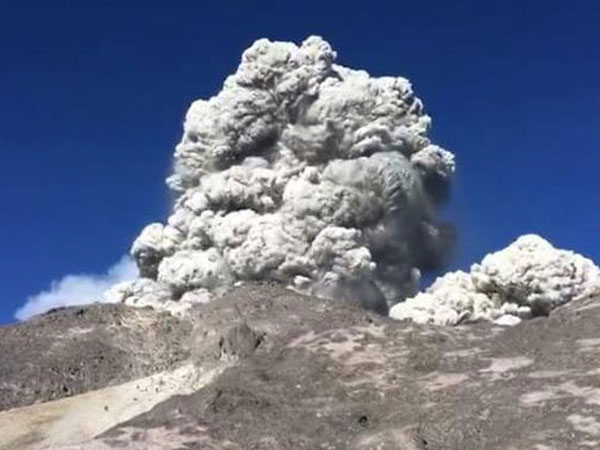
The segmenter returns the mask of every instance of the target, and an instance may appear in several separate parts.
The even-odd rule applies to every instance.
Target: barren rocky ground
[[[60,309],[35,317],[25,323],[0,327],[0,410],[53,400],[120,383],[171,368],[179,362],[189,358],[189,344],[185,342],[191,329],[189,322],[180,320],[166,313],[158,313],[151,309],[139,309],[118,305],[103,304]]]
[[[66,310],[0,331],[0,375],[3,409],[69,395],[63,400],[0,412],[0,448],[107,449],[278,449],[563,450],[600,448],[600,298],[577,300],[544,317],[505,328],[486,323],[451,328],[416,325],[408,322],[395,322],[347,304],[302,296],[275,286],[263,284],[239,287],[220,299],[196,309],[189,320],[181,321],[154,312],[107,305]],[[164,398],[132,409],[124,403],[141,402],[120,394],[74,395],[84,391],[108,386],[125,392],[119,383],[148,375],[153,371],[160,372],[166,389],[149,390],[136,396],[152,396],[164,391]],[[82,435],[75,426],[56,432],[59,422],[76,405],[86,407],[100,418],[114,413],[114,408],[129,408],[130,414],[106,422],[106,426]],[[183,367],[192,367],[199,377],[212,374],[202,382],[172,383]],[[11,422],[38,434],[25,440],[12,435]],[[88,375],[73,378],[65,366],[89,367]],[[51,384],[40,374],[53,366],[59,368]],[[47,405],[54,405],[52,419],[38,420]],[[103,365],[96,362],[99,348],[112,361]],[[116,318],[126,317],[127,327],[115,325]],[[54,391],[63,383],[70,387],[68,392]],[[63,344],[67,352],[48,353]],[[97,330],[86,333],[72,331],[90,328]]]

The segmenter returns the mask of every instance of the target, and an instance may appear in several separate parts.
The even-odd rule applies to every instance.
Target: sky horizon
[[[579,252],[600,263],[599,153],[600,61],[598,54],[600,7],[591,2],[547,2],[543,8],[524,2],[495,4],[470,0],[451,5],[441,2],[414,3],[375,2],[365,11],[363,2],[345,2],[344,7],[310,0],[302,3],[303,9],[268,0],[257,6],[242,2],[178,2],[176,7],[154,2],[40,2],[5,3],[0,19],[0,155],[0,188],[6,203],[0,235],[0,271],[2,275],[0,324],[14,322],[14,314],[31,297],[49,289],[69,275],[94,274],[100,277],[121,260],[140,230],[150,222],[165,220],[170,210],[170,197],[163,180],[169,174],[173,150],[180,138],[184,114],[192,100],[217,94],[225,78],[236,69],[242,51],[258,38],[299,42],[314,33],[323,36],[338,53],[338,63],[374,74],[408,77],[433,121],[432,140],[457,154],[457,171],[451,199],[443,214],[458,227],[458,248],[445,270],[466,269],[487,253],[502,249],[523,233],[539,233],[557,247]],[[127,264],[101,280],[112,282],[132,274]]]

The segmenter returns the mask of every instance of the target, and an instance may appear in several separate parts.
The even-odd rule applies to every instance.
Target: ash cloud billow
[[[25,320],[33,316],[46,312],[51,309],[55,308],[79,305],[110,300],[102,294],[116,283],[127,283],[138,278],[138,271],[136,265],[129,256],[125,255],[118,262],[113,265],[103,274],[75,274],[67,275],[58,280],[52,282],[50,288],[29,297],[24,305],[16,311],[15,316],[18,320]]]
[[[134,242],[131,251],[143,278],[114,286],[106,295],[110,300],[182,310],[194,303],[207,301],[239,282],[255,280],[277,281],[302,292],[349,300],[359,300],[364,307],[383,313],[398,300],[417,294],[421,268],[438,266],[450,249],[453,239],[452,227],[438,222],[434,209],[446,196],[455,167],[453,154],[432,143],[427,135],[431,122],[407,80],[400,77],[371,77],[368,73],[336,65],[336,54],[323,38],[312,36],[299,45],[260,39],[244,52],[238,70],[225,80],[222,90],[211,99],[194,101],[186,115],[183,136],[175,151],[173,173],[166,182],[175,195],[173,211],[166,223],[149,224]]]
[[[486,255],[481,262],[472,266],[469,274],[462,271],[448,273],[438,279],[426,291],[393,306],[389,315],[396,320],[409,319],[418,323],[428,323],[440,325],[452,325],[483,320],[495,322],[502,325],[515,325],[523,319],[549,314],[552,310],[568,302],[600,294],[600,269],[590,259],[568,250],[557,249],[539,235],[529,234],[520,237],[505,249]]]
[[[125,259],[103,276],[68,276],[53,284],[50,290],[31,297],[16,317],[23,319],[52,307],[101,301],[147,306],[182,314],[194,304],[206,303],[237,284],[249,281],[274,281],[306,294],[351,301],[395,319],[448,326],[485,320],[508,326],[537,315],[548,315],[551,310],[568,302],[600,293],[600,269],[589,259],[570,251],[557,249],[538,235],[523,235],[505,249],[488,255],[468,273],[460,271],[446,274],[424,292],[418,292],[421,271],[441,266],[453,243],[453,228],[436,218],[436,207],[446,199],[455,168],[454,155],[431,142],[427,135],[431,122],[407,80],[400,77],[372,77],[367,73],[335,64],[336,54],[323,38],[312,36],[299,45],[260,39],[244,52],[238,70],[225,80],[222,90],[211,99],[195,101],[187,112],[182,140],[175,149],[173,173],[166,181],[174,196],[173,212],[165,223],[148,224],[134,242],[130,252],[136,266]]]

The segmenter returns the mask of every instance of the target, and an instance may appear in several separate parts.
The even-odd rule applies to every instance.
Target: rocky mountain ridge
[[[568,450],[600,447],[600,339],[598,333],[600,306],[597,296],[576,300],[553,311],[549,317],[539,317],[508,328],[486,322],[447,328],[392,320],[347,303],[317,299],[268,284],[250,284],[237,288],[210,304],[196,306],[184,323],[149,309],[102,305],[58,311],[23,324],[1,329],[4,410],[0,415],[0,448],[5,449],[246,449],[490,449]],[[64,381],[54,380],[52,386],[70,385],[69,392],[44,389],[45,377],[22,377],[35,360],[47,374],[47,362],[58,360],[48,349],[67,355],[82,368],[77,373],[61,372]],[[125,349],[132,367],[120,360],[113,373],[97,361],[93,343]],[[33,401],[65,398],[22,408],[33,400],[30,392],[47,392]],[[19,345],[26,356],[18,360],[10,349]],[[78,417],[93,425],[82,433]],[[171,334],[163,332],[170,325],[178,330]],[[42,348],[31,335],[48,343]],[[5,392],[18,392],[7,402]],[[83,375],[97,373],[95,382]],[[87,335],[77,330],[93,328]],[[153,370],[158,378],[147,380]]]

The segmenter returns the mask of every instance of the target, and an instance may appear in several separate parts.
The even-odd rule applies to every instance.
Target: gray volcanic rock
[[[189,358],[189,346],[185,341],[191,329],[189,321],[176,318],[165,312],[157,312],[149,308],[134,308],[123,305],[102,304],[79,307],[57,309],[31,319],[25,323],[0,327],[0,411],[7,409],[53,400],[120,383],[161,371]]]
[[[532,319],[513,327],[501,327],[487,322],[449,328],[394,321],[348,304],[303,296],[276,286],[262,284],[239,287],[218,300],[193,309],[190,355],[200,372],[219,366],[223,369],[208,383],[194,391],[169,398],[84,442],[74,429],[69,439],[53,440],[54,446],[46,447],[31,441],[26,445],[4,448],[103,449],[296,449],[515,450],[519,449],[556,450],[600,448],[600,298],[579,299],[553,311],[550,316]]]

